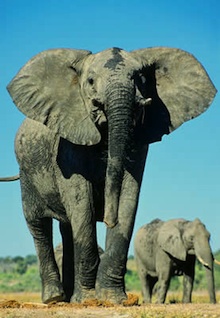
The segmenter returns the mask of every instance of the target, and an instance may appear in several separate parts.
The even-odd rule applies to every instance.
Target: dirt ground
[[[128,300],[122,305],[114,305],[108,302],[100,302],[93,300],[80,304],[55,303],[53,304],[47,305],[40,303],[40,294],[30,294],[21,293],[17,294],[0,294],[0,318],[73,318],[104,318],[108,317],[113,318],[182,318],[197,318],[220,317],[220,294],[218,298],[217,304],[213,305],[208,303],[208,298],[206,303],[203,295],[196,296],[192,304],[170,303],[174,300],[174,296],[171,296],[169,302],[163,305],[154,304],[146,305],[142,305],[138,304],[138,299],[139,295],[135,294],[129,294]]]

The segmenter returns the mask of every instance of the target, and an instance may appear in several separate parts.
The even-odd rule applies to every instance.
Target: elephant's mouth
[[[97,99],[92,99],[92,102],[93,106],[97,107],[102,110],[104,110],[104,104],[100,101]]]
[[[106,116],[104,110],[104,104],[98,100],[96,99],[92,99],[92,110],[91,112],[92,118],[98,127],[103,127],[104,124],[108,122],[107,121]]]
[[[105,107],[104,103],[103,103],[97,99],[93,98],[95,99],[92,99],[92,111],[91,109],[92,118],[96,124],[97,126],[102,127],[107,121],[107,120],[105,112]],[[138,120],[139,122],[139,117],[141,117],[143,122],[145,114],[145,107],[151,105],[152,99],[153,98],[145,98],[141,96],[137,95],[135,99],[135,104],[137,105],[136,109],[136,113],[134,117],[135,124]]]
[[[190,255],[195,255],[195,251],[194,248],[190,248],[187,253]]]

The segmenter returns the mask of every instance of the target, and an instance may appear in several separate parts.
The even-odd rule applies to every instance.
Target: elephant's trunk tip
[[[118,219],[116,218],[113,219],[110,215],[110,218],[109,216],[105,216],[103,220],[103,221],[106,225],[108,228],[114,228],[118,223]]]

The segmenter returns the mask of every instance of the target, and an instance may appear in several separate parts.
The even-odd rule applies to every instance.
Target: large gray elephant
[[[211,304],[216,302],[213,267],[213,256],[209,242],[210,235],[205,226],[198,218],[193,221],[189,221],[184,219],[174,219],[164,222],[159,219],[155,219],[150,223],[143,226],[137,231],[134,242],[135,257],[142,288],[143,300],[146,303],[151,302],[154,285],[158,282],[157,289],[157,303],[164,303],[169,286],[171,277],[177,275],[183,275],[183,296],[182,300],[185,304],[191,302],[191,298],[193,286],[195,270],[195,262],[196,258],[204,265],[206,272],[208,290]]]
[[[158,47],[138,50],[129,52],[116,48],[108,49],[95,54],[85,50],[59,49],[47,50],[33,57],[18,73],[8,86],[8,90],[15,104],[28,118],[24,120],[16,136],[15,149],[20,169],[20,179],[24,214],[35,243],[42,282],[42,300],[46,303],[51,301],[63,299],[66,287],[61,285],[52,245],[52,218],[59,220],[63,242],[64,256],[68,261],[68,250],[74,249],[74,292],[70,301],[80,302],[87,298],[107,299],[118,304],[126,298],[124,280],[128,250],[133,229],[143,172],[149,143],[160,141],[164,133],[168,134],[184,122],[197,116],[208,108],[216,94],[216,90],[203,67],[191,54],[178,49]],[[105,253],[99,258],[96,235],[96,221],[104,221],[107,225]]]

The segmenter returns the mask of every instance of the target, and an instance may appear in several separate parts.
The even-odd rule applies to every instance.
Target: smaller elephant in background
[[[150,303],[154,287],[157,282],[157,303],[164,303],[170,282],[172,276],[183,275],[183,295],[182,302],[187,303],[191,302],[192,293],[195,271],[195,265],[196,257],[205,268],[207,279],[208,290],[211,303],[216,303],[215,289],[213,267],[214,260],[211,248],[209,242],[210,238],[210,234],[206,229],[205,225],[198,219],[191,221],[183,219],[174,219],[167,221],[163,221],[159,219],[155,219],[151,223],[144,225],[137,231],[134,242],[134,250],[138,273],[141,282],[143,299],[144,303]]]

